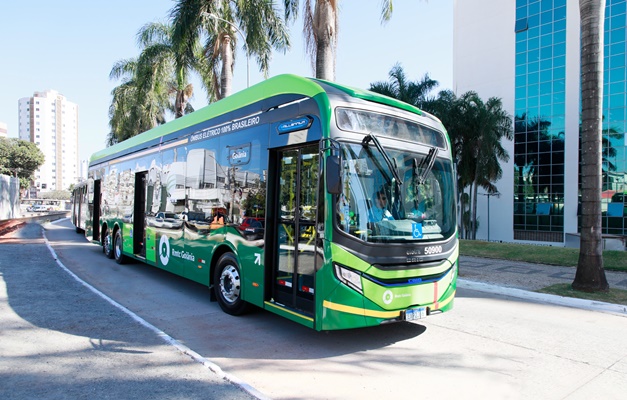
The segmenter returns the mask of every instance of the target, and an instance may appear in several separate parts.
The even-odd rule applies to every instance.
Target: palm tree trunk
[[[220,94],[219,99],[226,98],[231,94],[232,90],[233,66],[233,52],[231,46],[231,37],[228,35],[224,35],[221,45],[222,66],[220,82]]]
[[[179,118],[183,116],[186,105],[186,103],[185,94],[183,90],[179,90],[176,92],[175,109],[175,118]]]
[[[581,32],[581,75],[582,131],[581,136],[582,150],[581,168],[582,220],[579,259],[575,278],[572,284],[573,289],[584,291],[609,291],[609,286],[603,269],[601,209],[601,178],[602,174],[601,161],[601,140],[603,65],[603,45],[605,0],[580,0]]]
[[[314,28],[316,43],[316,78],[325,80],[334,81],[335,77],[335,59],[334,55],[335,51],[336,32],[335,31],[337,14],[331,0],[320,0],[316,2],[314,13]]]

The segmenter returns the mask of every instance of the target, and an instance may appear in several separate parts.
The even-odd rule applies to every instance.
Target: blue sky
[[[18,99],[31,96],[35,91],[56,90],[79,105],[79,159],[88,159],[92,153],[104,148],[108,127],[108,109],[111,99],[111,91],[119,82],[109,80],[109,73],[115,61],[138,56],[135,34],[146,22],[165,21],[174,4],[173,0],[111,0],[104,2],[65,0],[48,1],[33,0],[29,1],[3,1],[0,7],[0,56],[0,121],[8,125],[9,137],[18,137]],[[399,61],[410,80],[419,80],[426,72],[440,83],[438,90],[452,88],[453,0],[395,0],[393,17],[385,26],[380,23],[381,0],[342,0],[340,4],[340,25],[336,71],[336,82],[366,89],[371,83],[388,79],[388,72]],[[290,28],[292,47],[286,54],[275,53],[270,69],[270,76],[288,72],[311,77],[311,65],[304,52],[301,20],[297,20]],[[236,61],[233,90],[237,91],[246,88],[246,58],[240,47]],[[199,85],[195,85],[194,107],[199,108],[207,104],[206,97]],[[263,80],[255,60],[250,59],[251,85]]]

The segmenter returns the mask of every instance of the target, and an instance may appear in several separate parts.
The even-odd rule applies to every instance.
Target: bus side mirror
[[[342,187],[340,173],[340,156],[330,156],[326,158],[325,173],[327,187],[327,191],[332,194],[340,194],[342,191]]]

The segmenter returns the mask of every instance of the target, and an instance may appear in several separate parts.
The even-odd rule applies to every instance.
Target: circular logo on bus
[[[160,240],[159,247],[159,252],[160,260],[162,264],[164,266],[168,264],[170,255],[170,246],[168,237],[166,235],[162,235]]]
[[[384,304],[389,305],[393,300],[393,296],[394,298],[392,291],[388,290],[386,290],[383,294],[383,300]]]

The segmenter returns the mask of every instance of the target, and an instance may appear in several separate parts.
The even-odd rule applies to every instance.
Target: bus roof
[[[421,115],[424,114],[421,110],[413,106],[395,99],[372,92],[364,90],[341,85],[332,82],[302,77],[291,74],[282,74],[261,82],[249,88],[233,94],[224,99],[206,106],[196,111],[135,136],[93,154],[90,160],[90,164],[109,157],[117,153],[121,153],[141,145],[163,137],[172,133],[250,105],[271,97],[283,95],[298,95],[313,98],[317,101],[321,107],[328,106],[327,96],[319,96],[326,93],[324,86],[328,85],[353,97],[388,105]]]

